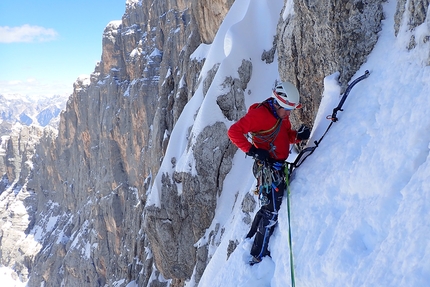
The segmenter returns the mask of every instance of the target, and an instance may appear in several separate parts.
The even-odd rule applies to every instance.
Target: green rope
[[[293,254],[292,240],[291,229],[291,222],[290,217],[291,219],[290,206],[290,196],[289,179],[289,175],[288,168],[286,165],[285,169],[286,179],[287,203],[288,217],[288,218],[289,238],[288,238],[290,253],[290,265],[291,283],[291,287],[295,287],[294,265]]]

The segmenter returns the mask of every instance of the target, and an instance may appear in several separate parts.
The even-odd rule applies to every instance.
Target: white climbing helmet
[[[274,90],[273,89],[272,97],[276,100],[279,105],[285,109],[290,110],[296,109],[297,108],[301,108],[300,100],[300,96],[298,91],[297,89],[292,83],[288,82],[282,82],[278,84],[277,84]]]

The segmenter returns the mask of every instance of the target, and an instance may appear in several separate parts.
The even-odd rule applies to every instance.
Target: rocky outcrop
[[[36,195],[32,192],[27,190],[26,186],[32,167],[31,159],[34,154],[35,145],[42,135],[42,129],[35,127],[29,127],[18,125],[14,126],[10,135],[2,137],[0,153],[0,169],[2,173],[0,185],[0,265],[5,266],[13,266],[16,278],[20,278],[23,282],[27,279],[33,263],[34,257],[40,250],[41,246],[33,237],[28,235],[29,231],[34,225],[34,214],[37,203]]]
[[[354,1],[341,2],[325,1],[306,1],[300,2],[294,1],[294,13],[288,13],[284,11],[278,26],[278,46],[280,74],[282,79],[291,81],[297,85],[301,94],[304,107],[301,111],[295,113],[298,122],[304,122],[310,126],[316,114],[320,101],[323,85],[323,78],[337,71],[341,72],[338,79],[342,87],[346,87],[348,82],[358,69],[366,60],[367,55],[371,52],[378,38],[378,33],[381,29],[381,22],[385,17],[383,10],[383,5],[386,1],[379,0],[369,1]],[[410,1],[398,0],[394,27],[396,36],[402,24],[411,31],[422,24],[428,25],[429,0],[416,0]],[[411,33],[410,42],[405,44],[410,50],[419,44],[423,45],[429,41],[430,35],[416,35]],[[430,52],[426,64],[430,64]]]
[[[219,1],[203,0],[192,0],[192,9],[198,28],[199,33],[201,36],[201,42],[211,44],[217,32],[219,27],[232,4],[233,4],[234,0],[223,0]]]
[[[304,108],[296,114],[300,122],[304,122],[309,126],[311,126],[319,105],[323,87],[323,78],[337,71],[340,72],[339,80],[343,88],[358,69],[365,61],[367,56],[372,50],[378,38],[378,33],[381,29],[381,21],[384,17],[382,7],[382,0],[361,1],[344,1],[338,2],[328,1],[310,1],[294,1],[294,12],[285,13],[278,24],[278,45],[280,77],[284,80],[288,80],[295,84],[299,89]]]
[[[410,50],[418,46],[427,45],[430,41],[430,35],[421,32],[423,31],[427,31],[426,27],[430,27],[430,21],[428,17],[428,12],[430,1],[426,0],[413,0],[409,1],[403,0],[397,1],[397,8],[395,16],[395,22],[394,26],[395,30],[395,35],[397,36],[401,28],[409,33],[409,41],[403,44]],[[425,65],[430,65],[430,51],[424,60]],[[422,25],[426,26],[423,30],[418,28]]]
[[[194,245],[203,235],[206,229],[211,223],[214,216],[217,194],[221,193],[223,180],[231,167],[231,158],[235,151],[227,139],[220,142],[208,141],[209,138],[225,138],[226,128],[223,123],[217,123],[212,126],[206,127],[202,133],[198,136],[196,146],[191,150],[196,160],[196,176],[189,173],[176,173],[172,179],[167,175],[163,176],[161,208],[150,206],[145,212],[145,230],[150,240],[157,267],[166,278],[190,278],[197,261],[197,251]],[[203,256],[197,264],[206,266],[207,258]],[[178,196],[177,183],[182,184],[182,194]],[[214,173],[214,166],[218,167]],[[224,160],[229,157],[230,161]]]
[[[156,240],[163,230],[157,230],[150,234],[143,229],[144,209],[146,194],[153,176],[157,173],[171,133],[185,105],[191,98],[197,86],[199,72],[203,64],[202,60],[189,58],[191,54],[202,41],[191,8],[191,2],[160,1],[152,3],[141,1],[128,1],[123,20],[110,22],[103,34],[103,50],[101,60],[90,77],[77,79],[74,90],[60,119],[58,137],[47,133],[37,148],[33,176],[28,184],[28,189],[37,194],[36,226],[30,232],[45,234],[38,241],[42,248],[35,258],[29,282],[29,286],[60,286],[119,286],[132,281],[146,287],[151,277],[151,286],[164,286],[168,283],[163,277],[175,279],[178,284],[190,276],[194,261],[189,261],[186,271],[171,272],[172,265],[167,270],[160,267],[170,263],[165,250],[159,250]],[[201,215],[209,225],[214,207],[213,199],[190,195],[189,202],[193,202],[193,210],[201,210],[200,216],[190,212],[191,228],[196,237],[203,228],[197,220]],[[209,189],[215,184],[222,185],[222,177],[206,178],[200,186]],[[192,189],[196,189],[196,180],[179,174],[177,180],[182,180]],[[226,133],[216,125],[208,129],[206,137]],[[186,252],[175,247],[176,242],[169,242],[159,244],[177,252]],[[207,157],[201,157],[199,170],[208,170]],[[211,146],[204,155],[213,157]],[[189,240],[187,233],[180,241]]]
[[[191,278],[195,267],[196,269],[194,281],[198,282],[208,262],[207,246],[196,247],[195,243],[202,237],[214,218],[217,198],[223,189],[223,182],[232,165],[232,159],[237,149],[226,136],[227,129],[224,123],[218,122],[205,128],[197,135],[189,135],[187,150],[195,161],[195,171],[183,172],[163,173],[161,182],[162,186],[157,189],[161,194],[160,206],[149,205],[145,212],[145,230],[150,240],[157,267],[167,278]],[[243,61],[238,71],[239,77],[235,79],[227,78],[222,85],[228,92],[223,95],[219,95],[217,102],[221,110],[225,112],[226,117],[236,120],[241,116],[246,108],[244,102],[244,94],[252,72],[252,65],[247,61]],[[216,65],[211,71],[206,79],[208,86],[212,81],[218,66]],[[177,165],[177,159],[172,157],[172,166]],[[239,107],[234,113],[231,107]],[[178,185],[182,187],[178,191]]]
[[[23,126],[19,124],[15,124],[12,128],[10,134],[2,136],[0,144],[0,171],[3,175],[2,182],[3,188],[0,188],[0,194],[8,187],[14,186],[13,188],[26,184],[27,177],[29,176],[32,167],[31,158],[33,158],[35,146],[42,135],[42,128],[34,126],[31,127]]]
[[[412,30],[425,22],[427,17],[429,5],[430,5],[430,1],[426,0],[412,0],[408,1],[404,0],[397,0],[397,7],[395,17],[395,35],[397,36],[403,20],[406,24],[406,29]],[[405,16],[405,11],[407,13]]]

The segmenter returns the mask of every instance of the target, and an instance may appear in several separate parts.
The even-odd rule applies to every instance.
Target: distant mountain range
[[[8,134],[14,124],[18,123],[29,126],[32,125],[43,127],[50,125],[56,128],[58,124],[59,114],[65,107],[68,97],[64,95],[57,95],[50,97],[33,98],[16,94],[10,95],[0,95],[0,134]]]

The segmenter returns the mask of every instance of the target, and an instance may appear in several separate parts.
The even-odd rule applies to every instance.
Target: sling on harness
[[[284,165],[282,162],[275,162],[271,163],[267,161],[255,160],[253,168],[253,173],[257,180],[257,184],[256,188],[254,192],[258,197],[262,206],[266,205],[270,202],[268,196],[272,192],[278,192],[278,187],[280,183],[284,180],[283,170],[282,169]]]
[[[256,132],[250,132],[251,138],[251,140],[254,146],[255,146],[254,142],[254,138],[258,139],[261,143],[269,143],[270,148],[269,152],[273,153],[273,155],[277,155],[275,153],[276,146],[272,145],[278,135],[281,127],[282,119],[277,116],[276,112],[272,112],[273,104],[270,100],[266,100],[258,105],[257,107],[258,109],[261,105],[262,106],[266,108],[274,115],[277,120],[274,126],[267,130],[264,130]],[[270,106],[268,106],[264,104],[268,104]]]

